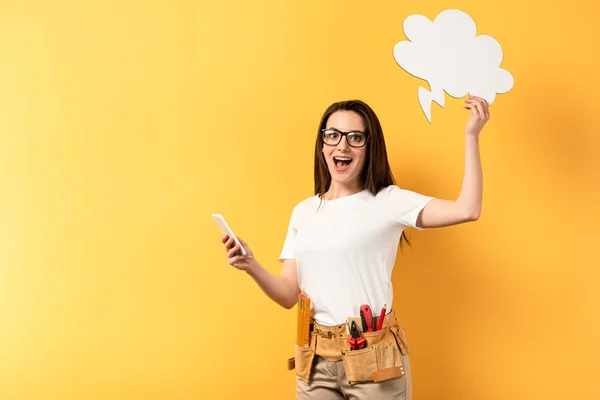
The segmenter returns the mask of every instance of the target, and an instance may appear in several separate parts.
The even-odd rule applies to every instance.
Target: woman
[[[412,399],[409,350],[404,330],[398,323],[395,313],[383,311],[393,300],[391,277],[399,241],[406,240],[404,229],[411,227],[420,230],[433,227],[442,227],[477,220],[480,214],[482,199],[482,173],[479,151],[479,134],[489,117],[486,100],[476,97],[466,98],[464,107],[471,110],[466,126],[466,164],[461,192],[456,200],[442,200],[400,188],[395,185],[388,161],[384,138],[378,118],[367,104],[356,100],[334,103],[326,110],[319,125],[315,150],[315,195],[298,203],[293,210],[280,258],[284,266],[279,276],[272,275],[257,262],[246,242],[239,240],[246,250],[247,256],[238,255],[239,247],[227,236],[223,237],[229,264],[248,273],[271,300],[290,310],[296,303],[301,292],[310,299],[312,320],[309,345],[305,346],[296,345],[295,367],[298,399]],[[359,340],[351,341],[357,327],[349,324],[349,317],[357,316],[366,304],[376,317],[382,309],[385,316],[381,324],[363,325],[360,336],[367,343],[359,346]]]

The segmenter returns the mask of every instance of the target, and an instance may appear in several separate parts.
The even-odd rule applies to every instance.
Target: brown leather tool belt
[[[288,360],[288,368],[296,370],[297,376],[305,381],[310,383],[310,376],[315,356],[319,356],[329,361],[343,361],[346,375],[350,384],[369,382],[376,382],[403,377],[405,373],[401,355],[408,355],[410,351],[405,330],[398,322],[394,310],[386,315],[382,328],[378,331],[361,333],[360,336],[366,340],[366,344],[364,348],[353,351],[348,341],[350,337],[346,324],[331,326],[323,326],[312,320],[309,344],[302,347],[295,344],[295,357]],[[374,317],[376,325],[379,317]]]

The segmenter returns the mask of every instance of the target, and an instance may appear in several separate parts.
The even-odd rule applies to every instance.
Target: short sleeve
[[[286,259],[295,259],[294,250],[294,244],[297,231],[297,227],[296,222],[298,218],[298,207],[296,206],[292,212],[288,226],[287,234],[286,235],[281,253],[280,254],[279,261],[282,262]]]
[[[434,197],[428,196],[412,191],[400,188],[395,185],[390,185],[383,191],[383,195],[388,207],[391,216],[394,222],[405,226],[414,228],[418,230],[424,230],[424,228],[420,228],[416,226],[417,219],[419,214],[423,209]]]

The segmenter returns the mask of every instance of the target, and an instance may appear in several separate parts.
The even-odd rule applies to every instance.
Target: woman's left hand
[[[468,120],[465,129],[465,133],[469,135],[478,135],[481,131],[485,124],[490,118],[487,101],[482,98],[474,96],[469,96],[469,98],[465,100],[465,104],[464,108],[473,110]]]

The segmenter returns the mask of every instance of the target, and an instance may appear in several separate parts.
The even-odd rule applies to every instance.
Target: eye
[[[350,137],[351,141],[359,143],[363,141],[365,139],[365,135],[359,132],[353,132],[348,135]]]
[[[327,130],[326,132],[325,130],[325,135],[329,138],[333,139],[337,139],[339,134],[336,131],[332,130]]]

